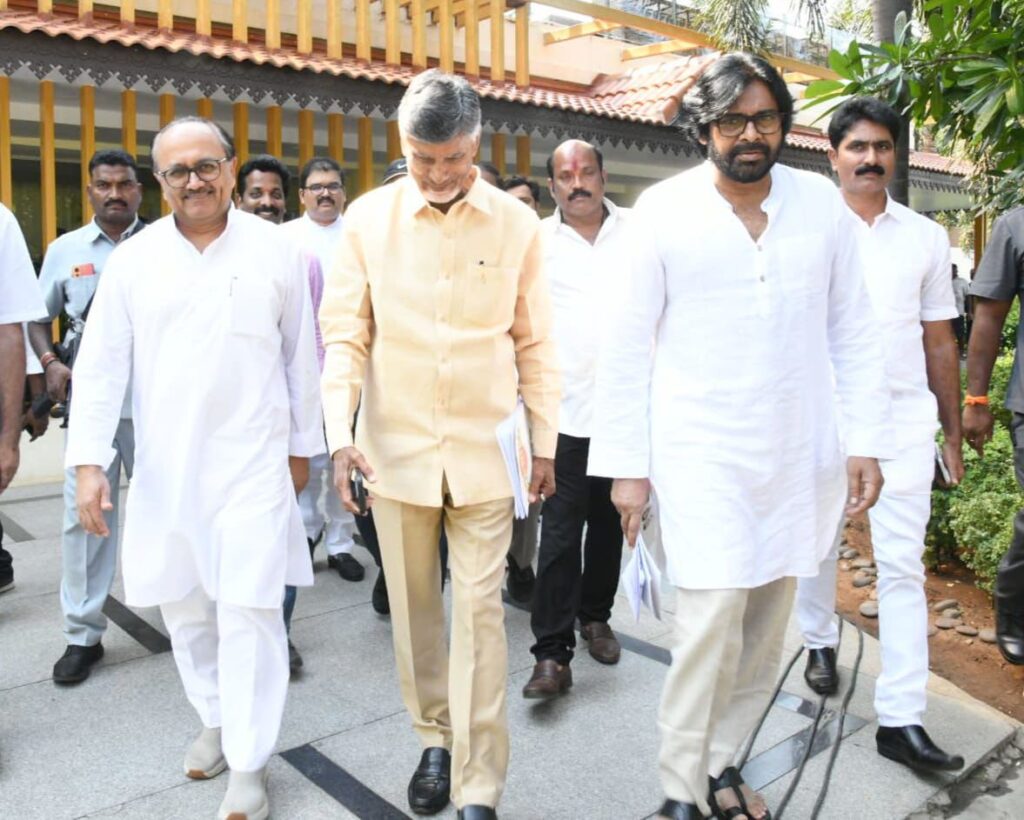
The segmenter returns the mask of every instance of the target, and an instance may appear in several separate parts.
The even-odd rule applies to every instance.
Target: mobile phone
[[[357,468],[353,468],[350,477],[350,487],[352,499],[357,506],[359,515],[363,516],[367,514],[368,508],[368,493],[365,484],[365,478],[361,471]]]

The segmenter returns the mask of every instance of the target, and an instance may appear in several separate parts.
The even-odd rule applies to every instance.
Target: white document
[[[633,553],[622,574],[621,578],[623,589],[636,621],[640,619],[641,608],[646,605],[657,619],[661,620],[660,591],[660,575],[644,541],[643,534],[639,533]]]
[[[529,488],[532,471],[532,454],[529,437],[525,406],[520,399],[513,413],[499,424],[496,430],[496,435],[508,473],[514,497],[514,518],[524,519],[528,516],[529,500]]]

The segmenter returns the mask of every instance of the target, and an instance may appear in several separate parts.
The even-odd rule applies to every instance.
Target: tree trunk
[[[896,146],[894,175],[889,187],[889,192],[893,199],[902,204],[909,206],[909,164],[910,122],[908,117],[901,116],[901,134]],[[896,16],[902,11],[909,19],[912,14],[912,0],[872,0],[872,11],[874,38],[876,43],[893,42],[895,38],[894,25]]]

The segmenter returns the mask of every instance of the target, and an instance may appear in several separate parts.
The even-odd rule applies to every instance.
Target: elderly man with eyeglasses
[[[109,258],[75,368],[76,392],[66,457],[66,466],[76,468],[78,512],[85,530],[106,537],[111,488],[105,475],[118,408],[130,376],[138,448],[123,541],[123,577],[129,606],[160,606],[186,695],[202,721],[203,729],[184,757],[184,774],[195,779],[211,778],[230,766],[231,776],[218,818],[267,818],[266,766],[277,738],[290,675],[282,603],[284,585],[311,585],[312,575],[296,492],[305,484],[309,458],[323,447],[312,309],[303,254],[258,217],[230,206],[237,172],[234,148],[228,135],[212,121],[190,116],[171,123],[155,136],[152,150],[155,172],[172,213],[121,245]]]

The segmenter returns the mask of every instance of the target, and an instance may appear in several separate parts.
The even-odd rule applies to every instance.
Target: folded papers
[[[525,406],[520,399],[513,413],[500,423],[496,429],[497,440],[508,472],[515,504],[514,515],[516,519],[524,519],[528,516],[529,500],[529,488],[532,471],[532,455]]]
[[[650,609],[656,618],[661,619],[660,590],[660,574],[648,549],[641,531],[638,537],[630,559],[623,571],[621,577],[622,588],[635,618],[639,622],[641,609],[644,605]]]

